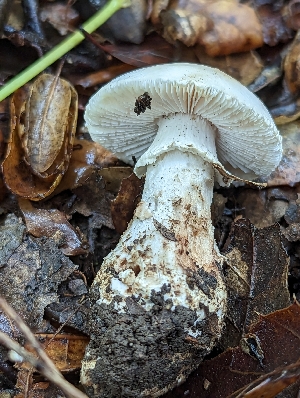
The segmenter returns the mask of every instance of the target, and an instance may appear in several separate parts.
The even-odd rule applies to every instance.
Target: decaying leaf
[[[167,10],[161,12],[160,17],[163,27],[163,34],[166,39],[172,42],[180,41],[188,46],[192,46],[198,43],[204,46],[205,52],[210,56],[217,56],[249,51],[261,47],[263,42],[262,28],[253,8],[245,4],[240,4],[238,1],[230,0],[206,1],[200,0],[196,1],[172,1]]]
[[[118,233],[122,234],[127,228],[129,223],[133,216],[134,211],[139,201],[142,190],[142,181],[134,174],[132,174],[128,177],[123,179],[121,185],[120,190],[115,200],[111,204],[112,217],[115,228]]]
[[[254,82],[248,86],[248,89],[253,92],[257,92],[261,90],[269,85],[273,85],[278,82],[282,75],[282,72],[280,67],[276,65],[271,65],[273,66],[268,66],[264,67],[259,76],[258,75]]]
[[[213,28],[208,30],[199,38],[199,42],[203,45],[207,54],[211,56],[227,55],[233,53],[249,51],[261,47],[263,43],[262,28],[253,8],[249,7],[248,5],[233,1],[219,1],[215,3],[207,3],[207,7],[205,8],[205,12],[213,23]]]
[[[259,343],[264,356],[262,367],[258,359],[248,354],[240,347],[232,348],[211,360],[203,362],[184,384],[165,396],[167,398],[182,398],[186,396],[193,398],[204,398],[245,397],[251,398],[266,397],[276,397],[280,398],[297,397],[299,389],[299,382],[289,393],[285,390],[282,394],[277,395],[289,385],[297,380],[300,375],[299,368],[300,346],[299,342],[300,330],[300,305],[296,302],[289,307],[259,318],[258,322],[250,327],[249,332]],[[255,385],[246,386],[254,381]]]
[[[300,33],[298,32],[295,37],[289,49],[285,58],[283,67],[284,71],[284,79],[286,84],[288,88],[292,94],[299,93],[300,85],[299,81],[300,79],[300,70],[299,72],[300,64],[299,54],[300,48]]]
[[[300,27],[300,4],[299,0],[290,0],[284,7],[282,11],[282,15],[285,22],[287,26],[293,30],[297,31]]]
[[[124,63],[119,63],[121,64],[114,65],[104,69],[90,74],[86,76],[80,76],[72,80],[72,83],[77,86],[81,86],[85,88],[92,87],[96,85],[103,84],[122,74],[134,69],[136,68],[132,66]]]
[[[0,270],[6,264],[9,259],[11,255],[20,245],[24,236],[26,228],[21,219],[18,218],[12,214],[8,214],[6,218],[4,223],[1,225],[0,230]]]
[[[271,226],[276,222],[280,222],[284,215],[288,207],[288,201],[284,198],[279,198],[275,197],[272,193],[272,189],[265,189],[258,191],[250,188],[246,188],[240,192],[237,196],[237,200],[239,207],[243,209],[242,212],[243,216],[248,219],[258,228],[263,228]]]
[[[67,398],[65,394],[56,386],[52,383],[48,381],[39,381],[35,382],[32,371],[31,373],[26,369],[21,369],[18,373],[18,377],[17,381],[16,386],[19,392],[15,396],[14,398],[48,398],[52,397],[63,398]]]
[[[153,33],[153,34],[146,36],[145,40],[138,46],[123,43],[115,45],[109,44],[100,45],[102,49],[123,62],[138,67],[143,67],[151,65],[172,62],[175,60],[183,62],[195,62],[197,57],[187,48],[179,48],[172,45],[159,35]]]
[[[200,11],[202,7],[197,9],[197,12],[193,12],[193,7],[190,8],[188,5],[184,8],[178,8],[174,9],[172,8],[162,12],[160,17],[162,23],[164,27],[163,36],[169,41],[173,43],[179,40],[187,46],[192,46],[196,44],[203,33],[207,31],[209,22],[205,15],[201,14]]]
[[[42,346],[50,358],[54,363],[57,369],[63,373],[67,373],[75,370],[79,370],[81,366],[81,361],[83,357],[86,345],[88,344],[89,338],[84,336],[71,334],[60,334],[56,335],[52,334],[43,334],[39,333],[34,335]],[[34,354],[35,354],[35,349],[28,343],[24,345],[25,349]],[[20,368],[28,369],[28,364],[24,362]]]
[[[87,245],[79,231],[74,228],[68,221],[65,215],[57,209],[46,210],[37,208],[32,205],[29,200],[23,199],[19,199],[19,205],[26,223],[27,231],[35,237],[44,237],[51,238],[58,242],[59,247],[65,255],[72,256],[87,253]]]
[[[284,9],[282,1],[278,2],[274,1],[267,1],[257,2],[256,0],[257,4],[256,11],[259,17],[260,23],[261,21],[264,43],[270,46],[274,46],[281,42],[286,42],[293,36],[291,28],[288,25],[288,18],[285,18],[284,14],[287,12]]]
[[[226,262],[228,265],[225,278],[228,292],[228,308],[226,320],[226,328],[223,334],[223,345],[228,346],[233,346],[237,345],[243,334],[248,332],[250,325],[257,321],[260,314],[267,314],[290,305],[290,297],[287,284],[288,257],[282,243],[279,224],[260,229],[255,228],[248,219],[241,219],[233,224],[230,236],[230,241],[228,249],[226,253]]]
[[[298,120],[290,123],[284,124],[278,126],[281,134],[283,138],[283,154],[282,159],[279,165],[269,178],[267,182],[270,187],[287,185],[293,187],[300,182],[300,123]]]
[[[54,3],[47,4],[40,7],[40,17],[42,21],[47,21],[63,36],[70,32],[74,30],[76,26],[79,21],[79,14],[70,4]]]
[[[2,166],[5,183],[12,192],[19,196],[33,200],[41,200],[50,194],[59,183],[68,166],[72,150],[77,118],[77,94],[67,81],[60,80],[50,75],[42,75],[31,88],[27,87],[17,90],[12,98],[11,135],[6,156]]]
[[[35,330],[40,327],[43,319],[44,309],[48,304],[58,300],[57,291],[59,284],[69,276],[77,267],[65,256],[61,252],[57,247],[53,239],[36,239],[28,237],[23,241],[21,234],[24,226],[14,215],[6,216],[4,224],[0,226],[0,242],[7,242],[11,239],[14,243],[6,250],[5,255],[1,261],[1,276],[0,295],[4,297],[9,303],[12,303],[15,309],[31,328]],[[17,230],[17,238],[11,238]]]
[[[118,165],[120,162],[111,152],[100,145],[94,142],[83,139],[79,139],[75,138],[73,148],[72,155],[69,166],[58,187],[56,188],[54,193],[57,194],[65,190],[72,190],[84,184],[98,168],[110,167]]]

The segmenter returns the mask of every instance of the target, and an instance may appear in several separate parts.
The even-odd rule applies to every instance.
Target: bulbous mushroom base
[[[221,334],[226,306],[226,292],[220,267],[222,259],[215,244],[210,217],[210,210],[213,188],[213,170],[211,165],[195,155],[175,150],[159,156],[159,167],[152,165],[148,166],[143,198],[136,210],[135,215],[114,251],[107,256],[91,288],[90,342],[82,366],[81,382],[91,397],[113,398],[120,397],[158,397],[182,382],[212,349]]]
[[[153,303],[151,310],[147,311],[132,296],[126,299],[126,313],[120,314],[114,307],[122,297],[116,297],[110,305],[103,304],[94,307],[91,314],[93,326],[91,331],[92,337],[83,364],[83,372],[81,380],[85,387],[89,397],[115,398],[120,397],[158,397],[182,383],[210,351],[212,343],[216,341],[216,331],[219,321],[215,313],[209,313],[208,309],[203,306],[203,311],[207,311],[207,317],[198,324],[202,331],[201,340],[188,335],[187,330],[192,327],[198,317],[196,312],[182,306],[172,306],[172,300],[165,301],[164,296],[170,287],[163,286],[160,292],[153,292],[150,299]]]

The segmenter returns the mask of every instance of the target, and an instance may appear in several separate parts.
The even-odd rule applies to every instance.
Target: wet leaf
[[[164,28],[163,35],[169,42],[174,43],[178,40],[187,46],[192,46],[196,44],[198,40],[208,29],[208,24],[212,25],[207,17],[203,12],[203,4],[196,2],[188,2],[180,6],[174,5],[167,10],[160,13],[160,18]]]
[[[16,243],[8,250],[4,261],[0,270],[1,276],[0,295],[15,307],[14,308],[32,329],[36,330],[42,326],[44,310],[47,305],[58,300],[57,290],[62,281],[66,279],[77,267],[65,256],[61,252],[57,247],[53,239],[38,239],[29,237],[24,240],[18,238],[18,245],[16,248]],[[11,237],[19,224],[19,220],[15,216],[11,215],[5,219],[4,225],[0,227],[0,241],[5,242]]]
[[[287,284],[288,257],[282,243],[279,224],[260,229],[255,228],[247,219],[241,219],[233,224],[230,236],[230,241],[228,249],[226,253],[226,262],[228,265],[225,278],[228,291],[228,307],[226,321],[226,328],[223,334],[223,345],[228,346],[236,346],[243,334],[248,332],[250,325],[257,321],[260,314],[267,314],[279,309],[286,307],[290,302],[290,297]]]
[[[249,90],[255,93],[271,84],[273,85],[277,82],[278,82],[282,75],[282,72],[280,67],[276,65],[268,66],[263,69],[261,73],[252,84],[248,86]]]
[[[175,389],[170,393],[165,395],[166,398],[183,398],[187,396],[191,398],[205,398],[244,397],[254,398],[261,397],[292,397],[296,398],[299,390],[299,384],[295,386],[294,393],[278,395],[284,388],[298,379],[300,374],[299,369],[300,346],[299,342],[300,330],[300,307],[297,302],[288,307],[265,316],[260,316],[258,323],[250,327],[249,332],[260,344],[264,357],[262,367],[257,359],[243,351],[241,347],[230,349],[213,359],[202,363],[183,385]],[[249,383],[257,381],[243,392]],[[245,391],[249,391],[247,396]]]
[[[140,200],[141,195],[142,191],[143,182],[133,173],[128,177],[123,179],[121,185],[119,192],[115,200],[111,204],[112,217],[115,228],[117,232],[121,234],[127,229],[128,225],[132,218],[135,209]]]
[[[36,237],[43,237],[52,238],[57,241],[59,247],[65,255],[72,256],[87,253],[87,244],[84,240],[83,236],[69,223],[65,215],[57,209],[48,210],[35,208],[30,202],[29,200],[19,199],[19,205],[25,220],[26,226],[29,233]]]

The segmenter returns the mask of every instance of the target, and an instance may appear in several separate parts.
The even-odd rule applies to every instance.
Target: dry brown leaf
[[[163,26],[163,35],[168,41],[173,42],[180,41],[187,46],[192,46],[198,43],[204,46],[205,52],[211,57],[249,51],[261,47],[263,43],[263,39],[261,26],[253,8],[233,0],[222,0],[206,1],[202,0],[186,1],[181,1],[177,0],[171,2],[168,8],[160,13],[160,19]],[[162,8],[166,8],[164,4]]]
[[[19,121],[18,128],[18,132],[24,152],[24,159],[35,174],[39,176],[46,177],[59,172],[63,174],[69,162],[76,129],[77,117],[78,100],[76,91],[67,81],[48,74],[43,74],[31,85],[28,96],[20,110],[20,114],[15,114]]]
[[[81,368],[81,361],[84,355],[85,349],[89,341],[89,338],[81,335],[67,334],[43,334],[39,333],[34,335],[42,346],[51,360],[53,361],[57,369],[63,373],[67,373]],[[24,346],[25,349],[34,354],[35,354],[35,349],[30,344],[26,343]],[[23,363],[21,368],[28,369],[28,363]]]
[[[19,199],[19,203],[20,209],[24,217],[27,229],[29,233],[36,237],[43,237],[52,238],[57,241],[59,247],[65,255],[72,256],[87,253],[87,244],[81,235],[68,221],[65,215],[57,209],[48,210],[35,208],[30,202],[29,200],[23,199]]]
[[[211,56],[215,56],[226,55],[239,52],[246,52],[261,47],[263,43],[262,29],[259,21],[255,13],[254,9],[245,4],[241,4],[236,1],[228,1],[222,0],[214,3],[207,3],[205,10],[205,14],[213,24],[213,27],[208,29],[204,34],[199,37],[199,43],[203,45],[207,54]]]
[[[25,369],[19,369],[18,376],[16,386],[19,392],[13,397],[16,398],[55,398],[67,398],[65,394],[57,387],[52,383],[48,381],[34,381],[33,373]]]
[[[97,168],[110,167],[118,165],[120,162],[111,152],[100,145],[94,142],[82,139],[75,138],[73,147],[72,156],[68,168],[59,185],[55,190],[54,195],[68,189],[72,190],[78,187],[88,180]]]
[[[68,4],[56,3],[52,4],[47,4],[40,7],[40,18],[43,22],[47,21],[63,36],[70,32],[73,32],[76,26],[79,21],[79,15],[77,11]]]
[[[278,223],[269,227],[258,229],[246,219],[241,219],[233,224],[230,236],[230,243],[225,255],[228,266],[225,272],[225,276],[228,293],[228,308],[226,320],[226,328],[223,334],[223,346],[227,347],[237,345],[243,334],[248,332],[250,325],[257,321],[260,314],[267,314],[290,305],[290,297],[287,284],[287,276],[289,259],[283,246],[280,231]]]
[[[31,98],[32,91],[28,86],[20,89],[15,92],[12,98],[11,111],[11,134],[6,157],[3,162],[2,167],[4,180],[7,187],[18,196],[37,201],[42,199],[51,194],[59,183],[68,166],[72,149],[77,117],[77,99],[75,99],[75,90],[69,88],[71,101],[69,108],[70,112],[66,115],[64,120],[58,121],[55,115],[50,114],[50,122],[47,118],[48,99],[44,97],[44,104],[46,108],[41,112],[45,117],[35,119],[36,134],[31,135],[32,132],[28,123],[30,114],[26,110],[29,98]],[[56,136],[57,132],[50,127],[52,122],[59,128],[62,127],[64,132],[64,137],[57,140]],[[32,115],[33,119],[38,115],[38,103]],[[52,132],[52,139],[44,135],[47,130],[50,134],[50,129]],[[43,131],[39,130],[43,125],[49,126]],[[48,148],[53,144],[55,149],[53,151]],[[49,153],[43,152],[47,146]],[[33,101],[40,101],[35,96]],[[44,136],[44,142],[39,141]],[[42,77],[37,80],[43,81]],[[24,118],[27,113],[28,119]],[[56,91],[54,85],[52,90]],[[60,149],[57,148],[61,145]]]

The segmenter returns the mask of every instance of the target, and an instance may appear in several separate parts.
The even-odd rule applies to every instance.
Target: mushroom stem
[[[220,267],[222,258],[215,244],[210,212],[213,191],[214,171],[208,159],[216,157],[214,139],[209,138],[213,132],[209,123],[198,117],[179,114],[159,120],[159,130],[153,144],[137,164],[137,173],[147,168],[146,180],[142,199],[136,210],[135,215],[114,251],[107,256],[93,284],[91,296],[95,304],[92,308],[92,337],[101,334],[97,343],[92,341],[82,367],[82,381],[96,396],[109,397],[119,396],[122,388],[128,391],[128,396],[156,397],[162,394],[183,381],[186,377],[212,349],[221,333],[226,304],[226,291]],[[93,380],[99,380],[101,374],[105,375],[101,383],[96,385]],[[176,123],[176,140],[172,130]],[[99,358],[91,362],[88,358]]]

